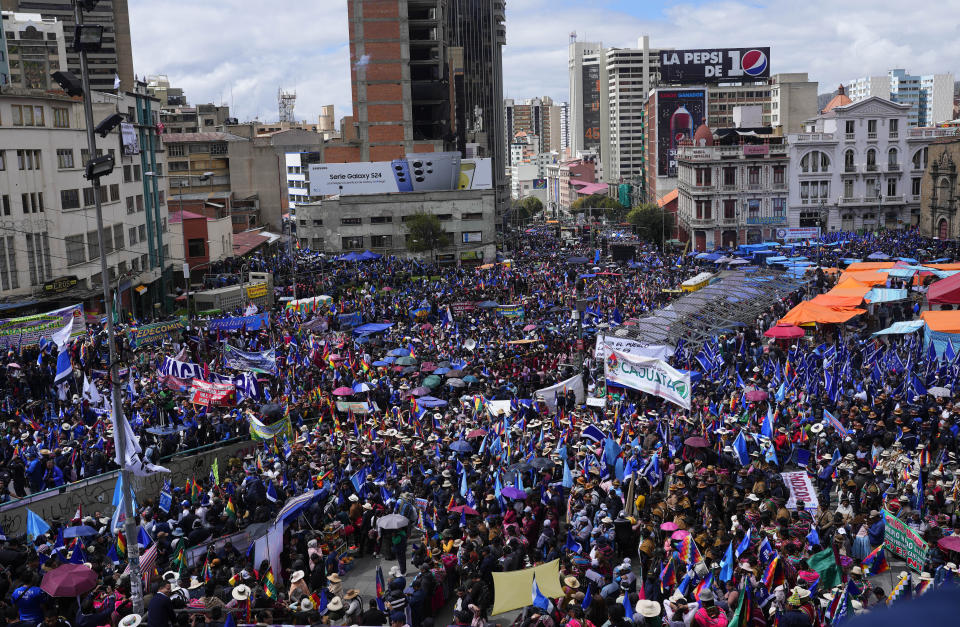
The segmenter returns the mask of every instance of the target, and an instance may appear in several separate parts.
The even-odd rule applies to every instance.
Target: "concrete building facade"
[[[459,190],[450,191],[416,192],[336,197],[302,205],[297,210],[297,234],[301,247],[333,254],[370,250],[379,254],[407,255],[406,242],[409,235],[404,224],[409,217],[421,211],[437,215],[449,237],[450,246],[436,252],[437,262],[448,264],[468,263],[473,264],[493,261],[495,256],[496,221],[495,190]]]
[[[538,144],[534,148],[537,153],[556,151],[560,151],[561,124],[560,120],[561,110],[559,106],[554,105],[553,100],[548,97],[527,99],[520,102],[509,99],[504,100],[504,114],[507,146],[513,144],[519,133],[523,133],[526,137],[535,136]],[[511,148],[509,166],[514,166],[516,162]]]
[[[84,11],[84,23],[99,24],[104,27],[101,51],[88,53],[88,65],[92,90],[104,92],[114,92],[114,77],[120,77],[120,91],[135,90],[128,6],[128,0],[99,0],[92,11]],[[44,18],[55,18],[62,24],[67,52],[67,69],[79,77],[81,73],[79,54],[72,50],[75,21],[73,3],[62,0],[0,0],[0,9],[17,12],[38,13]]]
[[[0,49],[0,85],[23,89],[49,90],[59,88],[50,77],[52,73],[67,67],[67,60],[63,24],[54,17],[44,17],[37,13],[17,13],[3,10],[0,14],[2,18],[2,31]]]
[[[789,227],[820,227],[829,231],[870,231],[918,226],[927,146],[936,139],[953,133],[953,129],[921,129],[908,127],[910,105],[895,103],[876,96],[864,100],[832,107],[807,122],[804,133],[789,135]]]
[[[908,125],[913,126],[930,127],[953,119],[954,76],[950,73],[919,75],[908,74],[904,68],[890,69],[886,76],[860,77],[849,82],[847,86],[847,94],[855,102],[872,97],[880,97],[898,103],[909,105]]]
[[[48,309],[59,302],[83,302],[90,310],[103,311],[100,248],[94,209],[94,187],[83,177],[88,154],[82,103],[53,93],[36,93],[0,96],[0,297]],[[172,262],[167,239],[168,222],[166,185],[143,173],[165,169],[165,155],[155,133],[156,101],[140,94],[93,94],[95,120],[119,112],[131,121],[137,145],[121,143],[119,128],[98,141],[98,151],[114,154],[116,165],[113,173],[100,179],[104,224],[104,246],[111,281],[119,283],[124,306],[141,315],[153,311],[153,304],[162,305]],[[32,110],[34,125],[13,125],[17,110]]]
[[[944,240],[956,240],[960,239],[960,175],[960,137],[956,136],[937,140],[924,149],[917,164],[924,167],[921,194],[920,230],[923,235]]]
[[[817,81],[810,81],[807,73],[782,73],[771,76],[770,115],[769,123],[781,136],[803,131],[803,123],[818,113],[817,103],[818,85]]]
[[[569,136],[568,145],[572,155],[585,149],[595,147],[599,141],[599,137],[590,140],[589,145],[585,140],[585,117],[589,120],[594,113],[592,109],[591,103],[585,103],[584,94],[584,77],[592,72],[589,68],[596,65],[598,70],[596,76],[590,80],[600,81],[599,60],[602,56],[603,47],[601,42],[579,42],[573,39],[568,46],[568,77],[569,91],[568,120]],[[595,113],[599,117],[599,104]],[[602,87],[602,83],[596,86]]]
[[[605,68],[607,79],[607,125],[609,142],[609,154],[605,160],[601,152],[606,182],[620,182],[632,180],[643,175],[643,161],[644,142],[642,118],[644,105],[649,91],[659,79],[659,50],[649,48],[649,36],[642,36],[635,49],[606,49],[605,54]]]

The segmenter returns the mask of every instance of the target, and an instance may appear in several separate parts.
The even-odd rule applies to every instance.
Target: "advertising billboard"
[[[601,97],[600,82],[600,70],[599,65],[583,65],[582,69],[583,135],[583,146],[588,149],[599,146],[600,140],[601,113],[600,108]]]
[[[438,153],[410,153],[404,158],[386,162],[364,162],[311,164],[309,168],[310,186],[310,196],[345,195],[363,195],[419,191],[446,191],[458,189],[492,189],[492,159],[461,159],[458,152],[442,152]]]
[[[672,177],[677,174],[677,155],[678,147],[682,142],[692,139],[695,129],[704,122],[706,111],[706,92],[702,89],[687,89],[685,90],[665,90],[657,92],[656,114],[657,118],[657,175]]]
[[[710,83],[732,81],[747,81],[770,77],[770,47],[758,48],[729,48],[678,50],[661,50],[660,55],[660,74],[662,83]]]

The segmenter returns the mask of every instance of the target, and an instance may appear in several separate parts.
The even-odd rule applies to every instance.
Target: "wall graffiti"
[[[0,506],[0,527],[8,537],[26,534],[26,512],[28,508],[49,523],[58,520],[68,524],[76,512],[78,505],[82,507],[84,515],[95,515],[110,516],[113,511],[112,501],[118,472],[112,471],[101,476],[93,478],[65,487],[58,491],[47,491]],[[183,486],[188,479],[208,477],[214,458],[218,459],[220,468],[225,470],[228,459],[255,449],[255,444],[246,440],[232,443],[220,448],[187,456],[176,456],[161,463],[172,472],[156,474],[145,478],[135,478],[133,486],[136,500],[141,506],[149,501],[156,502],[163,483],[168,480],[175,486]]]

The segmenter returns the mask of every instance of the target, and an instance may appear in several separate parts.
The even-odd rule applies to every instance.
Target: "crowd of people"
[[[393,257],[355,263],[300,252],[295,277],[278,274],[294,265],[281,253],[250,260],[248,267],[277,272],[278,294],[329,295],[332,309],[291,312],[278,303],[265,326],[212,331],[198,318],[190,330],[148,346],[121,345],[124,412],[149,461],[161,465],[174,455],[251,437],[251,422],[280,426],[274,437],[259,436],[212,472],[137,498],[138,538],[118,536],[111,507],[49,522],[47,532],[6,537],[0,550],[0,597],[9,623],[77,627],[234,623],[429,626],[452,605],[453,624],[479,627],[495,620],[496,575],[558,560],[563,596],[533,595],[518,622],[524,627],[653,625],[826,627],[863,612],[952,582],[957,558],[941,542],[957,527],[957,359],[936,357],[915,334],[877,338],[866,325],[825,325],[791,342],[767,341],[762,334],[791,308],[829,283],[815,280],[771,305],[751,326],[724,330],[701,346],[676,346],[672,366],[701,373],[689,411],[647,394],[606,385],[603,362],[594,358],[594,338],[671,303],[683,281],[712,266],[693,255],[645,250],[631,264],[608,261],[586,243],[564,247],[549,228],[530,233],[509,262],[476,268],[443,267]],[[0,371],[5,421],[0,442],[0,498],[9,501],[116,469],[111,423],[95,399],[107,393],[105,330],[95,323],[69,345],[73,376],[57,384],[57,351],[37,345],[7,352]],[[259,354],[272,350],[273,366],[259,371],[230,406],[192,404],[184,381],[162,370],[167,358],[227,376],[226,345]],[[946,245],[907,231],[877,236],[833,235],[829,244],[798,249],[831,265],[877,252],[928,261],[953,255]],[[98,587],[81,596],[52,597],[40,587],[43,576],[72,561],[96,572]],[[134,614],[123,556],[134,541],[147,555],[147,615]],[[275,520],[281,514],[282,554],[265,559],[254,543],[211,542]],[[891,515],[929,546],[921,563],[906,565],[884,541]],[[348,585],[353,567],[371,558],[384,564],[373,599]],[[782,472],[801,473],[814,489],[807,502],[796,498]],[[314,495],[286,520],[283,505],[308,492]],[[911,319],[914,309],[887,304],[889,320]],[[64,530],[84,525],[96,532],[76,539]],[[578,301],[588,301],[584,319],[573,320]]]

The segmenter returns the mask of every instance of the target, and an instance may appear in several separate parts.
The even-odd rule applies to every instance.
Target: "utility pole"
[[[112,394],[112,408],[115,419],[114,434],[114,446],[121,456],[128,446],[126,430],[122,427],[123,417],[115,329],[112,315],[111,284],[108,273],[107,258],[108,251],[104,248],[104,234],[99,175],[90,178],[93,186],[100,257],[101,279],[107,324],[109,349],[109,377]],[[122,481],[122,506],[125,519],[124,531],[127,542],[127,555],[133,611],[142,615],[144,610],[142,581],[139,563],[139,547],[137,543],[137,527],[132,505],[132,473],[121,466],[119,476]],[[79,54],[81,65],[81,77],[84,96],[83,100],[89,157],[92,161],[97,158],[90,83],[86,50],[81,49]],[[74,16],[76,25],[83,25],[80,0],[74,0]]]

